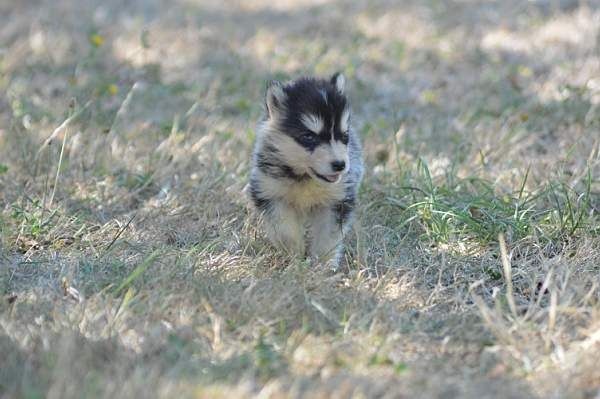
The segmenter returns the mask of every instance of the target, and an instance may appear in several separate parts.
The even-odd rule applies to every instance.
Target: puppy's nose
[[[331,166],[334,172],[340,172],[344,170],[345,168],[345,161],[338,161],[340,160],[331,162]]]

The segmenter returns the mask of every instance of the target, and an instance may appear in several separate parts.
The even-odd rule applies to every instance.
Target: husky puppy
[[[343,251],[342,238],[350,228],[355,210],[357,191],[363,175],[363,163],[359,138],[350,125],[351,112],[345,93],[345,77],[337,72],[329,80],[305,77],[285,83],[273,81],[267,85],[266,100],[266,115],[259,125],[253,154],[249,188],[253,204],[262,215],[268,237],[272,243],[290,253],[304,255],[307,249],[312,261],[324,263],[336,268]]]

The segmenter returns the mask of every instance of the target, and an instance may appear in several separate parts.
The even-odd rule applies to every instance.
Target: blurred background
[[[2,26],[0,32],[2,157],[12,162],[27,159],[24,140],[39,146],[66,117],[87,104],[88,117],[82,118],[66,148],[73,160],[79,155],[86,166],[99,161],[110,143],[112,168],[128,162],[140,173],[153,152],[162,149],[181,162],[191,162],[223,137],[231,139],[219,144],[222,166],[234,170],[245,164],[255,122],[261,116],[265,81],[274,78],[285,79],[304,74],[328,75],[338,70],[345,72],[351,85],[355,125],[364,137],[370,156],[401,132],[399,156],[426,156],[435,165],[449,164],[455,158],[481,157],[503,163],[502,174],[535,161],[541,173],[567,151],[586,151],[593,144],[590,130],[598,127],[599,66],[598,2],[581,0],[480,1],[192,1],[57,1],[25,1],[1,3]],[[170,134],[176,122],[185,144],[169,150],[160,145]],[[18,131],[21,138],[11,138]]]

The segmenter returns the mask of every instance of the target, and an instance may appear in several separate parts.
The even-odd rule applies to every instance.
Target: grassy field
[[[13,1],[0,1],[0,398],[158,397],[239,398],[600,398],[600,2],[594,0],[502,1],[283,0]],[[261,116],[266,81],[307,74],[328,75],[340,70],[346,73],[356,127],[364,142],[367,172],[360,194],[359,217],[339,273],[311,267],[302,259],[288,259],[271,249],[255,226],[243,190],[247,180],[255,124]]]

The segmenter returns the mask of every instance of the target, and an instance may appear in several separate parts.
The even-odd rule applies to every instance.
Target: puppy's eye
[[[315,134],[311,133],[308,133],[301,136],[301,140],[306,143],[309,144],[315,143],[317,141],[317,137]]]

